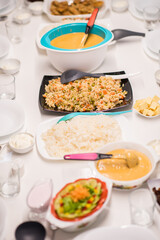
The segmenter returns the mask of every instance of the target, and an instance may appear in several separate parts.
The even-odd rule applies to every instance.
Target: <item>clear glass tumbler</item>
[[[154,213],[155,205],[156,201],[154,197],[153,197],[148,189],[144,189],[142,188],[143,189],[138,189],[133,191],[130,195],[129,198],[130,208],[131,218],[131,222],[138,225],[147,227],[152,225],[153,223]]]
[[[7,20],[5,24],[7,33],[8,34],[8,38],[9,38],[11,42],[16,43],[18,43],[22,41],[22,25],[19,24],[11,20]]]
[[[160,9],[158,7],[154,6],[148,6],[143,9],[143,13],[145,28],[150,31],[150,30],[154,30],[158,24],[160,17]]]
[[[15,99],[15,77],[13,75],[1,74],[0,75],[0,99]]]

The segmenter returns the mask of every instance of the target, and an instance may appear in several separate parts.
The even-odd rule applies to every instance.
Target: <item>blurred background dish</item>
[[[6,7],[2,9],[0,9],[0,16],[9,14],[10,13],[15,9],[18,3],[18,0],[11,0],[7,1],[9,0],[4,1],[8,3]]]
[[[51,4],[51,2],[54,0],[44,0],[43,10],[44,12],[48,17],[51,21],[55,22],[59,22],[63,20],[64,19],[70,19],[68,18],[74,19],[81,18],[86,19],[90,17],[91,15],[92,14],[87,14],[71,15],[53,15],[50,10]],[[103,17],[107,10],[109,10],[109,2],[110,1],[106,0],[104,1],[103,2],[103,6],[99,9],[99,13],[97,17],[99,18],[103,18]],[[66,1],[69,2],[69,0]],[[58,2],[60,2],[59,0]]]
[[[16,102],[12,100],[4,99],[6,100],[0,100],[1,117],[0,120],[0,137],[5,137],[3,136],[9,135],[15,132],[21,128],[24,125],[25,117],[24,111],[21,105],[20,105]],[[5,127],[3,126],[7,126],[7,128]]]
[[[31,19],[31,15],[29,11],[30,10],[28,10],[24,8],[20,8],[22,9],[17,9],[14,14],[13,16],[13,20],[17,23],[21,24],[25,24],[29,23]]]
[[[0,62],[0,69],[4,72],[2,73],[10,74],[14,74],[18,72],[20,68],[20,61],[18,59],[12,58],[8,58],[10,59],[5,59]]]
[[[136,10],[137,10],[142,13],[143,13],[143,9],[146,7],[151,6],[155,6],[160,8],[160,1],[158,0],[144,0],[146,1],[140,0],[134,0],[134,2]]]
[[[159,42],[160,36],[160,29],[155,29],[157,30],[150,31],[146,33],[146,42],[147,46],[153,53],[158,54],[160,50],[160,40]]]
[[[82,240],[80,239],[87,240],[95,240],[99,239],[103,240],[110,239],[115,240],[119,239],[128,240],[128,239],[133,240],[143,240],[141,239],[150,240],[158,240],[158,239],[153,232],[149,229],[141,227],[134,225],[124,225],[126,226],[114,227],[102,227],[93,229],[81,234],[74,238],[74,240]]]
[[[28,7],[28,8],[31,12],[33,15],[41,15],[43,11],[43,4],[45,4],[41,1],[35,1],[37,2],[30,3]]]

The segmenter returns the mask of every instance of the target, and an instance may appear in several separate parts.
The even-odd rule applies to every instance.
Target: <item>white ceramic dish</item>
[[[129,0],[119,0],[121,1],[117,0],[113,0],[112,2],[111,0],[111,6],[113,11],[118,12],[123,12],[127,10],[128,8],[128,4],[129,6],[128,1]]]
[[[142,39],[142,45],[143,49],[147,56],[148,56],[152,59],[158,61],[159,61],[159,59],[158,54],[157,54],[153,52],[148,48],[146,43],[146,39],[144,39],[146,38]]]
[[[151,119],[155,118],[160,117],[160,114],[153,116],[146,116],[141,113],[135,109],[133,110],[139,115],[146,118]]]
[[[7,215],[7,208],[5,203],[3,199],[1,197],[0,199],[0,239],[3,240],[5,236],[6,225]]]
[[[86,19],[90,17],[92,15],[90,14],[73,15],[67,15],[63,16],[57,15],[52,15],[50,11],[50,7],[52,0],[44,0],[43,10],[44,12],[48,17],[51,21],[55,22],[59,22],[65,19]],[[104,0],[104,5],[100,8],[98,13],[97,18],[103,18],[107,10],[109,10],[109,2],[108,0]],[[68,2],[71,0],[67,0]],[[63,0],[58,0],[61,1]]]
[[[110,180],[109,180],[105,182],[108,190],[108,194],[106,199],[103,204],[102,207],[91,215],[82,219],[83,220],[75,221],[76,222],[63,221],[56,218],[51,214],[51,209],[49,208],[47,213],[46,218],[52,226],[52,225],[57,228],[59,228],[64,231],[69,232],[73,232],[83,230],[90,226],[91,225],[95,222],[97,218],[106,207],[110,199],[111,195],[112,188],[112,184]]]
[[[158,237],[149,229],[134,225],[125,225],[127,226],[122,226],[118,227],[114,226],[108,227],[101,227],[90,230],[83,233],[74,238],[74,240],[98,240],[96,239],[105,240],[107,239],[112,240],[133,240],[137,239],[135,240],[158,240]]]
[[[151,175],[154,171],[156,167],[156,165],[159,160],[158,156],[157,155],[153,149],[151,147],[143,145],[143,144],[135,142],[128,142],[122,141],[120,142],[110,143],[104,146],[97,151],[101,153],[106,153],[113,150],[118,149],[133,149],[139,151],[143,153],[150,159],[152,166],[152,168],[148,174],[141,178],[135,180],[129,181],[121,181],[110,179],[113,183],[113,187],[120,189],[131,189],[136,188],[142,185]],[[96,168],[96,162],[91,162],[89,163],[95,177],[102,179],[104,181],[108,178],[99,173],[97,169]]]
[[[158,189],[160,188],[160,178],[158,179],[149,179],[147,182],[149,188],[151,192],[152,196],[156,198],[155,193],[153,191],[154,186],[157,190]],[[160,211],[160,206],[156,200],[156,206],[159,211]]]
[[[10,3],[10,0],[1,0],[0,3],[0,10],[2,10],[8,7]]]
[[[20,61],[17,59],[11,58],[9,59],[4,59],[4,60],[0,62],[0,69],[4,72],[2,73],[10,74],[14,74],[18,72],[20,68]]]
[[[30,22],[31,18],[30,10],[29,12],[28,10],[24,8],[25,9],[21,8],[23,9],[19,9],[14,13],[13,18],[13,20],[17,23],[22,24],[26,24]]]
[[[27,132],[19,132],[21,133],[17,133],[13,135],[9,138],[9,146],[14,152],[22,154],[29,152],[32,150],[35,142],[34,137],[33,135]],[[17,139],[18,137],[22,139]]]
[[[4,99],[6,100],[0,100],[0,108],[1,112],[0,123],[0,137],[3,137],[11,134],[17,131],[24,125],[25,117],[24,111],[21,105],[19,105],[16,101],[12,100]]]
[[[154,53],[158,54],[160,50],[160,40],[159,42],[160,36],[160,29],[155,29],[157,30],[149,31],[146,33],[146,43],[148,48]]]
[[[160,8],[160,1],[158,0],[134,0],[134,2],[136,10],[142,13],[143,13],[143,9],[146,7],[151,6],[155,6],[159,8]]]
[[[33,15],[41,15],[43,12],[43,2],[42,1],[38,1],[36,2],[30,3],[28,7],[28,8],[31,12]]]
[[[51,157],[47,152],[45,148],[45,144],[41,137],[42,133],[46,132],[46,131],[54,126],[58,121],[61,117],[57,117],[43,122],[39,124],[38,128],[37,129],[36,138],[36,142],[38,150],[41,156],[46,159],[51,160],[60,160],[64,161],[64,159],[59,158],[55,157]],[[129,140],[131,136],[131,134],[129,128],[129,123],[126,117],[116,115],[118,116],[111,116],[116,120],[117,120],[121,128],[122,132],[122,140]],[[85,117],[84,115],[83,117]]]
[[[16,8],[17,2],[19,0],[10,0],[9,5],[6,7],[0,10],[0,16],[4,15],[8,15],[10,13]]]
[[[143,20],[143,16],[141,12],[137,11],[136,7],[135,9],[135,4],[133,0],[128,0],[129,4],[128,11],[129,9],[129,11],[132,15],[134,17],[140,20]]]
[[[0,58],[3,57],[8,54],[10,47],[10,43],[7,37],[2,35],[0,35]]]

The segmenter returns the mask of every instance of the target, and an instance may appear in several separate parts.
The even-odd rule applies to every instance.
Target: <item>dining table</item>
[[[39,102],[39,92],[42,80],[44,75],[61,75],[51,64],[48,59],[45,50],[38,47],[37,42],[37,37],[38,31],[42,25],[51,23],[51,21],[44,12],[42,15],[32,15],[29,23],[23,25],[22,41],[19,43],[14,43],[10,42],[10,50],[6,57],[0,59],[0,61],[6,58],[16,58],[20,60],[21,64],[20,71],[15,74],[16,92],[16,97],[13,101],[18,102],[23,108],[25,112],[25,122],[24,131],[30,132],[36,137],[38,127],[40,123],[58,117],[63,116],[63,114],[52,113],[44,112],[41,108]],[[9,198],[0,197],[4,199],[7,209],[4,240],[15,240],[15,230],[20,223],[28,221],[29,211],[26,201],[28,193],[33,185],[38,179],[47,178],[51,178],[53,182],[53,196],[67,183],[79,178],[92,177],[92,171],[88,162],[48,160],[44,158],[40,155],[35,142],[33,150],[24,154],[13,153],[11,158],[15,159],[19,158],[23,160],[24,166],[24,173],[20,180],[20,191],[17,196]],[[132,36],[113,42],[107,47],[105,60],[94,72],[100,73],[107,72],[124,71],[127,73],[141,72],[139,75],[129,78],[133,92],[133,105],[136,100],[148,97],[152,97],[155,95],[160,96],[160,87],[156,82],[155,73],[159,66],[158,61],[148,56],[144,50],[143,43],[143,37]],[[132,190],[125,190],[113,188],[110,200],[106,208],[95,222],[88,229],[75,232],[66,232],[60,229],[55,230],[51,230],[48,224],[44,222],[47,232],[46,239],[64,240],[72,240],[81,233],[93,228],[128,225],[132,224],[131,219],[129,201],[129,196]],[[125,113],[124,115],[128,121],[129,126],[128,131],[129,141],[139,142],[143,144],[147,144],[152,140],[160,138],[160,118],[146,118],[137,114],[132,107],[133,112]],[[100,21],[111,30],[116,29],[127,29],[133,31],[147,33],[147,29],[145,28],[143,19],[139,19],[132,14],[129,9],[123,12],[115,12],[109,7],[104,16]],[[154,217],[154,223],[150,228],[158,238],[160,235],[160,212],[155,208]],[[0,34],[7,36],[5,25],[5,21],[0,21]],[[160,164],[157,164],[156,169],[151,177],[160,178]],[[16,9],[7,16],[11,18]],[[145,183],[140,187],[147,188],[147,184]],[[20,2],[24,5],[23,1]]]

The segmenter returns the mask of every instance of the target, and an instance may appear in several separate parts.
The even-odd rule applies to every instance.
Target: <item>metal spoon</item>
[[[144,37],[145,35],[145,33],[137,32],[132,31],[123,29],[115,29],[111,31],[113,33],[114,37],[112,41],[116,40],[116,41],[126,37],[133,36],[139,36]]]
[[[15,233],[16,240],[44,240],[46,235],[46,231],[42,224],[38,223],[40,222],[32,221],[27,221],[29,222],[25,222],[19,225],[16,230]]]
[[[69,70],[68,70],[62,73],[61,78],[60,80],[62,84],[68,83],[84,77],[92,77],[97,78],[101,76],[109,76],[113,78],[114,79],[123,79],[133,76],[140,74],[140,72],[128,74],[114,75],[106,75],[102,73],[87,73],[79,70],[71,69]]]
[[[128,167],[129,168],[135,167],[138,163],[139,161],[137,155],[136,155],[132,152],[128,150],[122,155],[105,154],[99,153],[85,153],[75,154],[65,155],[64,158],[66,160],[85,160],[96,161],[102,159],[121,159],[125,160]]]

